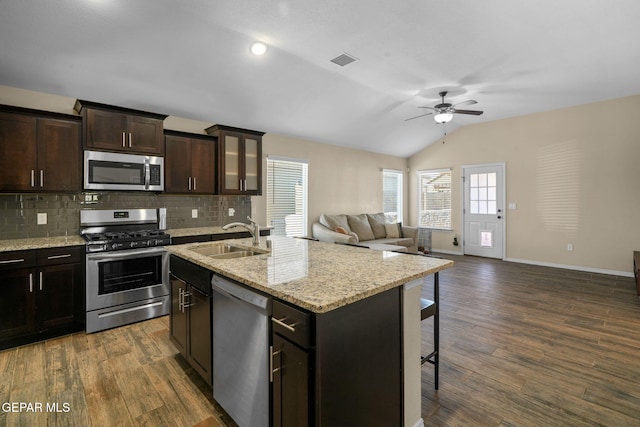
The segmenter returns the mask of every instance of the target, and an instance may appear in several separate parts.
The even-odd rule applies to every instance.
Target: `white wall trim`
[[[579,271],[595,273],[609,275],[621,276],[626,277],[634,277],[633,272],[620,271],[595,268],[571,265],[544,262],[538,261],[528,260],[513,258],[506,258],[505,261],[533,265],[558,268]]]
[[[436,249],[432,248],[431,251],[432,253],[436,253],[454,255],[461,255],[459,256],[465,255],[461,252],[463,251],[457,251],[441,249]]]

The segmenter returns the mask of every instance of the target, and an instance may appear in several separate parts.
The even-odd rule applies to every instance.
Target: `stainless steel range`
[[[160,316],[169,313],[170,302],[169,253],[162,247],[171,243],[170,235],[159,229],[159,217],[157,209],[122,209],[120,210],[81,210],[80,215],[80,232],[86,241],[86,332],[90,333]]]

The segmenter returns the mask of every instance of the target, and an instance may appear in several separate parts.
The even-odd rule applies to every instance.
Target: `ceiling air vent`
[[[340,55],[332,59],[331,58],[331,62],[343,67],[357,60],[358,59],[346,53],[344,53]]]

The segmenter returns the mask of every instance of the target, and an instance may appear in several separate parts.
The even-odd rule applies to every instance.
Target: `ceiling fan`
[[[407,121],[433,114],[436,122],[440,124],[446,123],[452,120],[454,114],[458,114],[479,115],[483,114],[483,111],[475,110],[461,110],[456,107],[476,104],[478,102],[474,100],[469,100],[458,103],[457,104],[445,103],[444,98],[448,93],[447,91],[443,91],[438,94],[442,99],[440,104],[435,105],[434,107],[422,106],[417,108],[423,108],[433,110],[433,111],[404,120]]]

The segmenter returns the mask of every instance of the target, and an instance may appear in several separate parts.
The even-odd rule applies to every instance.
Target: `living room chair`
[[[433,317],[434,319],[433,323],[434,327],[433,334],[433,351],[426,356],[421,356],[421,364],[423,365],[428,362],[434,366],[434,375],[435,389],[438,390],[439,382],[439,279],[437,271],[434,275],[434,289],[433,300],[422,298],[420,299],[421,309],[421,321]]]

